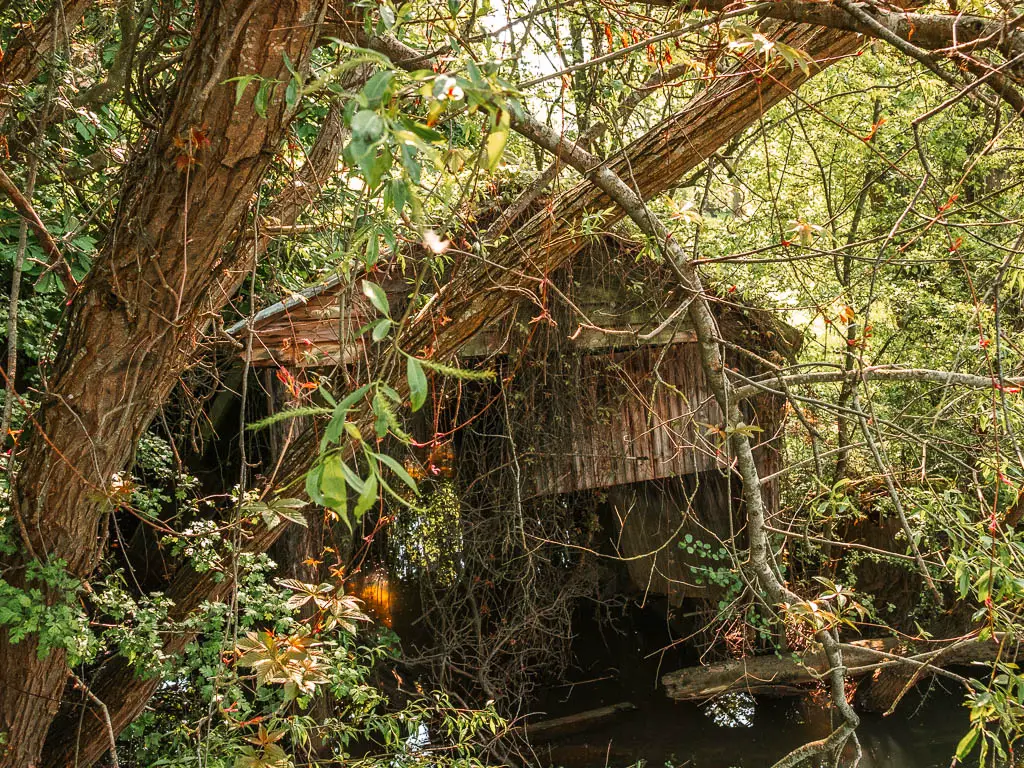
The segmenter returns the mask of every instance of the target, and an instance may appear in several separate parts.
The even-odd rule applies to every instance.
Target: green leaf
[[[318,388],[318,390],[322,398],[333,408],[337,407],[337,402],[331,393],[321,384]]]
[[[398,392],[392,387],[384,382],[380,382],[378,385],[379,390],[394,402],[400,404],[402,399]]]
[[[509,136],[509,128],[495,128],[488,135],[486,140],[482,157],[482,163],[483,167],[490,171],[494,170],[501,158]]]
[[[408,194],[406,183],[404,179],[392,179],[389,186],[390,198],[393,207],[396,213],[400,215],[407,202]]]
[[[381,179],[390,171],[394,160],[392,152],[389,148],[384,147],[382,151],[375,157],[374,161],[367,174],[366,182],[371,189],[376,189],[380,183]]]
[[[323,464],[319,464],[311,469],[306,475],[305,484],[305,490],[311,501],[322,506],[326,506],[326,501],[320,491],[320,484],[324,469]]]
[[[367,242],[367,246],[363,261],[366,266],[371,267],[375,265],[379,258],[379,241],[376,235],[372,235]],[[390,158],[390,153],[387,154]]]
[[[381,117],[371,110],[364,109],[359,111],[353,116],[351,126],[354,137],[355,137],[366,143],[373,144],[380,140],[383,135],[385,126]]]
[[[414,412],[419,410],[424,404],[426,400],[428,390],[426,377],[420,361],[414,357],[408,355],[407,360],[407,377],[410,395],[410,403]]]
[[[412,491],[418,495],[419,491],[416,482],[407,471],[397,460],[390,456],[385,454],[373,453],[373,457],[391,469]]]
[[[303,527],[308,527],[308,522],[302,513],[302,509],[305,507],[305,503],[302,499],[288,498],[279,498],[270,503],[270,508],[280,517],[302,526]]]
[[[372,108],[378,106],[389,92],[391,84],[395,76],[395,72],[388,70],[375,73],[362,88],[361,93],[365,99],[368,106]]]
[[[968,754],[972,751],[980,735],[980,729],[976,726],[971,729],[959,742],[956,749],[956,758],[961,761],[965,759]]]
[[[372,172],[376,156],[376,147],[373,143],[368,143],[360,139],[354,138],[345,148],[346,158],[350,164],[357,166],[366,177]]]
[[[366,384],[355,390],[344,398],[337,406],[337,411],[346,412],[359,400],[367,393],[370,388],[370,384]]]
[[[372,337],[375,342],[379,342],[385,338],[386,338],[391,328],[392,323],[390,319],[386,318],[381,318],[376,324],[373,330]]]
[[[297,77],[297,73],[295,68],[289,56],[286,51],[282,51],[282,55],[284,63],[286,67],[289,72],[293,77]]]
[[[402,118],[402,125],[421,139],[431,144],[445,143],[445,136],[436,130],[427,126],[422,123],[409,118]]]
[[[363,279],[362,284],[362,289],[365,296],[369,299],[371,303],[379,312],[387,317],[390,317],[390,309],[388,300],[385,292],[379,285]]]
[[[357,494],[362,494],[365,484],[365,482],[346,462],[342,461],[341,464],[342,471],[347,482]]]
[[[272,92],[277,83],[272,80],[263,80],[260,85],[254,100],[254,108],[257,114],[262,118],[266,117],[268,103]]]
[[[473,87],[483,90],[487,88],[487,84],[481,75],[479,69],[472,60],[468,60],[466,65],[467,67],[467,73],[469,74]]]
[[[346,514],[347,502],[347,485],[342,467],[344,462],[338,455],[332,455],[323,463],[323,471],[320,483],[320,488],[325,502],[324,506],[330,507],[342,517]]]
[[[375,474],[371,474],[366,481],[362,493],[360,494],[353,512],[354,518],[358,521],[366,511],[367,511],[378,501],[378,482]]]

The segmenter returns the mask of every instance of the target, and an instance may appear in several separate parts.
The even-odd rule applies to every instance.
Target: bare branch
[[[68,265],[54,239],[50,234],[34,209],[31,203],[22,193],[6,173],[0,167],[0,191],[4,192],[11,201],[18,212],[36,234],[44,250],[50,259],[48,270],[58,266],[68,283],[69,289],[78,286]]]
[[[992,377],[927,369],[914,369],[874,366],[851,371],[841,371],[819,372],[786,376],[774,376],[764,384],[781,382],[789,386],[835,383],[851,380],[879,380],[935,383],[944,386],[959,386],[976,389],[1024,386],[1024,377],[1013,377],[1000,382]],[[747,399],[765,391],[765,387],[757,383],[735,388],[734,397],[741,399]]]

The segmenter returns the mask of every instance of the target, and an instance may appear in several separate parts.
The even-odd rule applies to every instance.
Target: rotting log
[[[781,656],[773,655],[734,659],[705,666],[687,668],[666,674],[661,680],[667,696],[675,700],[702,700],[728,693],[745,692],[756,694],[783,695],[801,693],[806,685],[817,682],[825,676],[829,669],[829,663],[824,652],[820,649],[800,655]],[[879,652],[890,652],[897,647],[894,640],[866,640],[844,646],[844,662],[849,668],[872,665],[880,660]]]
[[[661,681],[667,696],[675,700],[704,700],[728,693],[743,692],[760,695],[791,695],[805,693],[807,686],[821,681],[830,669],[824,652],[819,648],[813,651],[785,656],[770,655],[729,660],[706,666],[686,668],[664,675]],[[847,677],[856,679],[871,675],[880,682],[890,683],[893,674],[904,683],[898,689],[888,684],[873,695],[859,697],[869,710],[880,711],[891,709],[908,689],[922,679],[948,667],[993,661],[1001,652],[1008,657],[1015,656],[1001,640],[962,640],[921,653],[909,653],[893,639],[875,639],[842,644],[843,658]]]
[[[533,741],[547,741],[584,731],[606,723],[627,712],[636,711],[636,706],[630,702],[621,702],[613,705],[602,707],[534,723],[526,724],[522,729],[523,735]]]

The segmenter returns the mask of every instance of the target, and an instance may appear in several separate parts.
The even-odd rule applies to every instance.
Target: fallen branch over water
[[[775,695],[802,694],[808,685],[822,681],[831,670],[825,652],[820,649],[801,654],[760,656],[726,661],[706,666],[687,668],[663,675],[662,682],[667,696],[675,700],[702,700],[733,692]],[[940,673],[966,683],[964,678],[945,671],[945,667],[992,661],[1001,655],[1008,660],[1016,656],[1016,649],[1002,637],[992,640],[964,639],[921,653],[901,652],[897,641],[892,639],[867,640],[841,644],[847,677],[858,678],[872,674],[880,684],[884,678],[883,673],[893,673],[903,682],[894,687],[891,675],[885,682],[886,696],[880,690],[867,697],[870,709],[890,709],[906,691],[925,676]]]
[[[532,740],[550,740],[583,731],[605,723],[626,712],[634,711],[637,707],[629,702],[621,702],[616,704],[572,714],[567,716],[552,719],[529,724],[523,726],[523,734]]]

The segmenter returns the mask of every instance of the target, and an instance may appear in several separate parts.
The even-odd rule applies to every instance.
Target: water
[[[767,768],[798,745],[827,736],[831,729],[827,710],[809,699],[756,699],[746,694],[736,694],[706,706],[676,702],[654,697],[594,732],[580,734],[537,750],[544,763],[572,768],[609,768],[633,765],[642,761],[649,768]],[[967,711],[958,692],[933,685],[931,690],[911,693],[893,716],[863,715],[858,735],[863,752],[860,768],[949,768],[958,741],[968,728]],[[852,751],[841,765],[852,766]],[[584,703],[582,695],[575,702]]]

